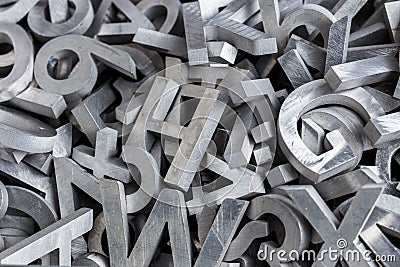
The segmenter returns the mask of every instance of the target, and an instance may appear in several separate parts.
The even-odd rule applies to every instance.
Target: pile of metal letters
[[[156,0],[0,0],[0,265],[114,266],[240,267],[267,266],[400,266],[400,144],[400,83],[399,79],[400,1],[374,0],[203,0],[196,1]]]

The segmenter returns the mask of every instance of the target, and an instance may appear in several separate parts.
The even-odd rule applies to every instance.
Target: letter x
[[[336,261],[331,260],[327,254],[323,255],[324,251],[333,250],[337,250],[345,255],[347,251],[358,251],[362,252],[362,247],[359,246],[359,236],[374,208],[384,187],[382,184],[370,184],[361,188],[353,200],[341,223],[338,220],[312,185],[289,186],[283,186],[283,188],[324,241],[324,243],[319,252],[316,260],[312,266],[336,266]],[[368,266],[372,263],[366,262],[361,254],[359,262],[348,262],[348,266]],[[336,243],[342,239],[347,240],[347,245],[343,246]]]

